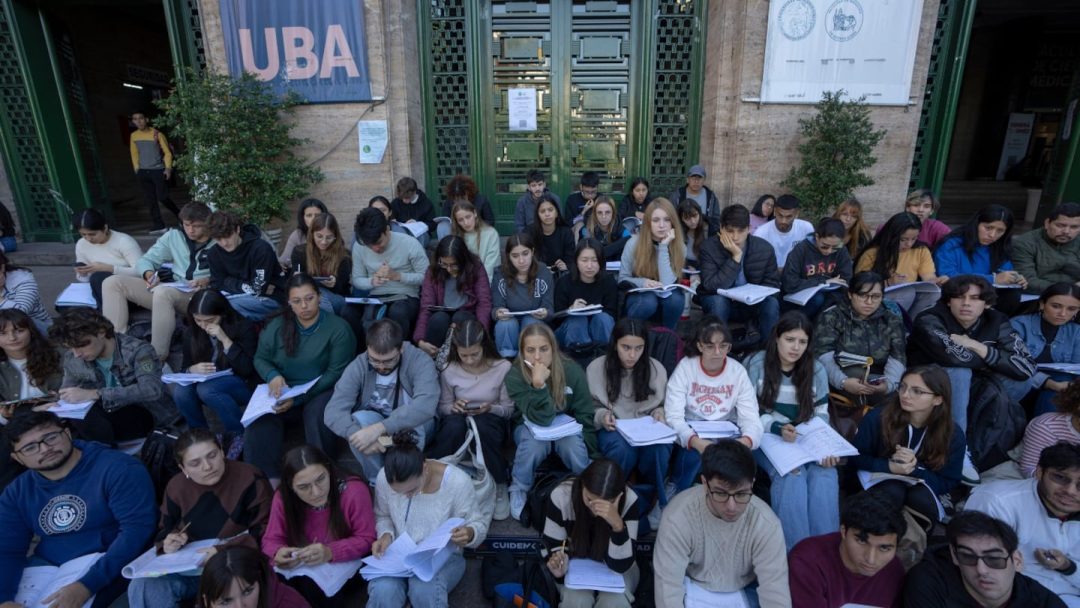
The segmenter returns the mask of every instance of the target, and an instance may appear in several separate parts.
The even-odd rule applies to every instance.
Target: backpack
[[[521,523],[526,527],[533,527],[538,533],[542,533],[545,520],[546,506],[551,492],[571,474],[567,471],[547,471],[537,476],[527,494],[526,503],[521,515]]]
[[[649,356],[661,363],[670,377],[683,355],[683,342],[676,332],[662,326],[654,326],[649,329],[649,337],[648,344]]]
[[[160,503],[167,484],[180,470],[174,456],[174,447],[179,435],[178,431],[171,427],[157,427],[146,438],[141,448],[139,457],[146,467],[149,473],[155,489],[156,503]]]
[[[984,471],[1008,460],[1008,452],[1022,440],[1027,419],[1021,406],[1010,399],[1003,385],[995,376],[982,374],[973,374],[968,411],[967,429],[964,429],[972,462],[979,471]]]
[[[557,608],[560,596],[557,584],[547,567],[544,560],[539,554],[525,558],[524,563],[520,565],[511,554],[503,552],[485,556],[481,564],[481,581],[483,596],[492,601],[493,608]]]

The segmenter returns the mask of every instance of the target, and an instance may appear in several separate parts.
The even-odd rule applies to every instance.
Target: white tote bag
[[[495,484],[485,464],[480,437],[473,418],[467,416],[465,419],[468,426],[465,440],[454,454],[438,459],[441,462],[458,467],[471,477],[476,494],[477,502],[481,517],[490,524],[492,518],[495,500]]]

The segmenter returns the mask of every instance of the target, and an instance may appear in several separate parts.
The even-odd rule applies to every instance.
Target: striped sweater
[[[619,573],[625,573],[634,565],[634,544],[638,533],[639,515],[643,510],[640,499],[632,489],[627,486],[621,514],[624,524],[623,531],[610,533],[606,549],[599,547],[573,547],[568,545],[568,552],[571,557],[579,557],[602,561],[612,570]],[[561,546],[563,542],[571,537],[575,522],[572,501],[572,481],[568,480],[556,487],[549,496],[545,510],[545,520],[543,530],[543,543],[550,549]],[[602,525],[601,519],[596,525]],[[595,538],[590,534],[590,539]]]

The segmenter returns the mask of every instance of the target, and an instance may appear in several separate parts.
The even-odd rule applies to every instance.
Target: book
[[[677,436],[676,431],[665,423],[656,421],[651,415],[629,419],[616,419],[615,423],[617,432],[632,446],[638,447],[643,446],[675,443]]]
[[[578,558],[571,558],[569,562],[564,584],[568,589],[591,590],[613,593],[625,593],[625,581],[623,575],[612,570],[603,563],[594,560]]]
[[[780,292],[779,288],[757,285],[748,283],[741,286],[729,289],[718,289],[717,294],[728,298],[746,305],[754,305],[763,301],[767,298]]]
[[[421,221],[417,221],[409,223],[392,220],[392,223],[403,228],[416,238],[419,238],[428,233],[428,227],[426,223]]]
[[[664,293],[672,293],[677,289],[681,289],[694,296],[695,291],[687,286],[676,283],[675,284],[665,285],[661,287],[652,288],[644,287],[640,287],[631,289],[626,293],[651,292],[659,294]]]
[[[308,392],[321,377],[319,376],[307,383],[283,390],[278,398],[270,396],[268,384],[261,384],[257,386],[241,418],[242,425],[246,428],[257,419],[267,414],[273,413],[273,409],[277,404]]]
[[[87,414],[94,404],[94,400],[76,403],[67,402],[63,400],[58,400],[57,405],[47,410],[60,417],[64,418],[80,420],[85,419]]]
[[[198,571],[207,558],[206,553],[199,550],[215,547],[225,541],[216,538],[190,542],[174,553],[158,554],[156,546],[151,546],[148,550],[128,564],[122,570],[122,574],[126,579],[147,578],[153,578],[171,574],[175,574]]]
[[[68,561],[59,566],[33,566],[24,568],[16,593],[14,602],[26,608],[48,608],[46,604],[41,601],[67,585],[82,579],[103,553],[91,553]],[[88,608],[93,604],[94,598],[92,595],[81,607]]]
[[[186,386],[211,380],[216,378],[233,375],[232,369],[228,369],[207,374],[189,373],[174,373],[162,375],[162,382],[166,384],[176,384],[180,386]]]
[[[537,440],[548,441],[554,441],[562,438],[580,434],[584,431],[582,425],[573,418],[566,414],[559,414],[553,420],[550,425],[546,426],[539,425],[531,421],[526,418],[524,423]]]
[[[405,532],[394,540],[381,558],[372,556],[363,558],[364,567],[360,569],[361,576],[366,580],[383,577],[395,577],[402,578],[414,576],[428,583],[441,568],[456,549],[450,542],[452,530],[464,524],[464,519],[451,517],[419,543],[415,543]]]
[[[921,484],[929,488],[923,480],[910,476],[881,472],[873,472],[860,470],[856,472],[860,483],[864,489],[868,489],[883,481],[890,480],[895,480],[900,481],[910,486]],[[945,516],[944,508],[936,494],[931,491],[937,505],[939,519]]]
[[[349,580],[357,573],[361,566],[362,560],[358,559],[344,562],[330,562],[314,566],[300,566],[292,569],[274,568],[275,571],[287,579],[299,576],[306,576],[316,583],[328,598],[337,594]]]
[[[830,291],[838,289],[842,286],[834,283],[826,283],[793,292],[784,296],[785,301],[801,306],[805,306],[816,294],[822,291]]]
[[[701,438],[706,439],[736,438],[740,436],[741,432],[738,426],[731,421],[723,420],[716,421],[696,420],[688,420],[687,423]]]
[[[820,418],[815,417],[795,427],[799,434],[795,442],[787,442],[782,438],[767,431],[762,437],[760,449],[782,476],[805,464],[820,461],[827,457],[834,456],[838,457],[858,455],[858,450]]]
[[[888,293],[900,290],[910,289],[914,288],[917,292],[936,292],[940,293],[940,287],[933,282],[925,281],[916,281],[910,282],[885,286],[884,292]]]
[[[751,608],[742,590],[730,592],[721,592],[709,591],[687,577],[684,577],[683,585],[684,589],[684,608]]]
[[[362,297],[346,297],[345,299],[346,303],[354,304],[367,305],[379,305],[384,304],[382,300],[378,298]]]
[[[93,296],[91,287],[89,283],[76,282],[71,284],[63,290],[57,298],[55,305],[57,307],[84,307],[97,308],[97,302]]]

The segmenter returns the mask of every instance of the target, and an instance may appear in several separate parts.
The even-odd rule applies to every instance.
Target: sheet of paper
[[[738,437],[741,433],[740,429],[735,423],[725,420],[716,421],[694,420],[688,420],[687,423],[699,436],[705,439],[712,439]]]
[[[915,282],[903,283],[886,286],[885,293],[889,293],[898,290],[915,288],[916,291],[921,292],[940,292],[940,288],[935,283],[924,281],[917,281]]]
[[[39,566],[24,568],[14,600],[16,604],[20,604],[25,608],[48,608],[40,601],[62,587],[79,580],[85,575],[103,553],[92,553],[70,560],[59,567],[49,566]],[[82,606],[88,608],[92,605],[94,597],[92,596]]]
[[[394,221],[395,224],[402,227],[415,237],[418,238],[428,233],[428,228],[427,224],[421,221],[417,221],[410,223]]]
[[[306,576],[317,584],[327,597],[331,597],[337,594],[342,588],[358,571],[363,561],[359,560],[326,563],[318,566],[302,566],[290,569],[273,568],[276,572],[288,579],[298,576]]]
[[[618,272],[621,268],[621,261],[607,261],[605,267],[605,271],[613,271]]]
[[[450,544],[450,540],[453,529],[464,524],[464,520],[460,518],[450,518],[441,525],[418,544],[415,550],[405,557],[404,564],[416,577],[425,582],[429,582],[454,552],[454,548]]]
[[[796,426],[799,435],[795,442],[789,443],[778,436],[767,432],[763,435],[761,442],[761,450],[781,475],[786,475],[796,468],[808,463],[820,461],[829,456],[852,456],[858,454],[858,450],[841,436],[820,418],[815,417],[807,422]]]
[[[707,590],[688,578],[684,579],[684,608],[751,608],[742,591],[726,592],[716,592]]]
[[[96,308],[97,304],[96,300],[93,296],[91,286],[89,283],[76,282],[71,284],[61,292],[56,301],[56,306],[76,306]]]
[[[180,386],[186,386],[197,383],[203,382],[224,376],[233,375],[233,371],[229,369],[206,374],[188,373],[174,373],[162,375],[162,382],[166,384],[176,384]]]
[[[641,287],[628,290],[628,293],[648,292],[665,293],[671,293],[678,289],[684,290],[693,296],[694,290],[687,286],[679,284],[671,284],[656,288]]]
[[[552,441],[573,435],[580,434],[583,430],[583,426],[571,417],[565,414],[560,414],[555,417],[550,425],[546,426],[539,425],[527,419],[525,420],[525,424],[537,440]]]
[[[85,419],[87,414],[94,404],[94,400],[76,403],[70,403],[61,399],[57,403],[57,405],[48,410],[61,418],[76,419],[80,420]]]
[[[366,580],[383,577],[411,577],[411,572],[405,565],[405,558],[418,548],[416,544],[406,532],[396,538],[387,549],[382,557],[369,556],[362,559],[365,566],[360,569],[361,576]]]
[[[717,294],[747,305],[753,305],[759,303],[769,297],[780,292],[779,288],[757,285],[749,283],[738,287],[730,289],[718,289]]]
[[[798,305],[803,306],[818,293],[824,291],[832,291],[840,288],[841,285],[826,283],[801,290],[785,295],[783,300]]]
[[[388,123],[385,119],[357,121],[358,147],[358,160],[360,164],[381,164],[388,142]]]
[[[346,297],[345,299],[346,303],[365,305],[380,305],[384,302],[379,298],[361,297]]]
[[[512,316],[526,316],[543,311],[545,309],[539,308],[531,310],[523,311],[509,311],[508,314]]]
[[[198,570],[206,559],[206,555],[198,550],[213,547],[223,542],[221,539],[208,539],[189,543],[174,553],[157,555],[157,549],[153,546],[122,569],[122,575],[127,579],[159,577],[165,575]]]
[[[1022,285],[1016,284],[1005,284],[993,283],[993,287],[997,289],[1020,289]]]
[[[650,416],[628,419],[619,419],[615,421],[617,431],[633,446],[641,446],[674,443],[677,437],[675,430],[663,422],[658,422]]]
[[[508,130],[513,131],[537,131],[537,100],[536,89],[531,87],[517,87],[507,89],[508,109]]]
[[[242,425],[246,427],[262,416],[273,413],[273,409],[277,404],[286,400],[306,393],[322,377],[320,376],[307,383],[284,390],[278,398],[270,396],[268,384],[261,384],[257,386],[241,418]]]
[[[565,586],[570,589],[592,590],[615,593],[622,593],[626,590],[623,575],[613,571],[603,563],[588,559],[573,558],[569,562],[568,569],[565,579]]]

